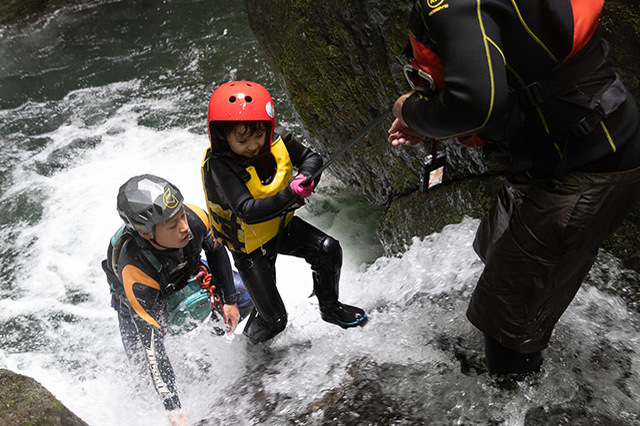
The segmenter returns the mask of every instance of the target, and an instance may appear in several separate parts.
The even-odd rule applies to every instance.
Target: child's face
[[[230,149],[236,154],[247,158],[251,158],[258,154],[264,145],[265,143],[265,131],[263,130],[257,133],[249,134],[245,125],[239,125],[228,135],[227,140]]]

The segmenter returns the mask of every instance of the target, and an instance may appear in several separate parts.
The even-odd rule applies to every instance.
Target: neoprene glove
[[[301,198],[304,199],[310,196],[312,192],[315,185],[315,182],[312,181],[308,186],[301,186],[308,178],[302,174],[299,174],[291,181],[290,186],[295,193]]]

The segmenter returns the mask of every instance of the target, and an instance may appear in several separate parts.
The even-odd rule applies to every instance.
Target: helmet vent
[[[150,220],[154,213],[153,211],[153,207],[150,207],[145,210],[138,213],[139,219],[140,217],[143,221],[147,221]]]

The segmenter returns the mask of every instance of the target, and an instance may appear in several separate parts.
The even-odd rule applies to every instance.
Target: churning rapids
[[[252,35],[241,2],[173,1],[142,2],[88,1],[84,6],[66,9],[24,28],[0,27],[0,236],[3,242],[0,253],[0,366],[35,378],[90,425],[162,425],[168,419],[149,381],[137,381],[128,367],[119,336],[115,311],[110,307],[108,287],[99,265],[105,254],[109,237],[119,224],[114,202],[119,185],[134,174],[155,173],[180,186],[187,200],[203,206],[199,164],[207,141],[205,119],[207,99],[217,85],[233,79],[257,80],[273,91],[279,123],[301,133],[283,86],[270,69],[269,62]],[[242,336],[216,337],[208,323],[189,334],[168,338],[167,345],[176,373],[184,408],[194,423],[205,425],[368,425],[403,425],[640,424],[640,314],[622,296],[627,286],[638,286],[638,277],[603,254],[557,328],[545,356],[543,373],[537,379],[501,387],[481,371],[482,338],[464,317],[466,305],[483,266],[470,247],[478,220],[466,219],[422,240],[416,239],[400,257],[384,257],[374,234],[381,210],[352,195],[328,175],[300,215],[341,240],[345,253],[340,299],[365,307],[370,312],[370,323],[362,329],[343,330],[321,321],[311,290],[311,273],[306,264],[289,258],[278,259],[278,283],[290,315],[289,327],[266,348],[250,348]]]

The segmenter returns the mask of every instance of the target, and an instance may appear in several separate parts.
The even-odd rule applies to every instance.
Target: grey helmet
[[[178,188],[166,180],[153,175],[147,174],[133,177],[120,187],[117,199],[117,209],[120,216],[130,229],[145,233],[152,233],[155,225],[171,218],[179,211],[183,203],[183,197]]]

